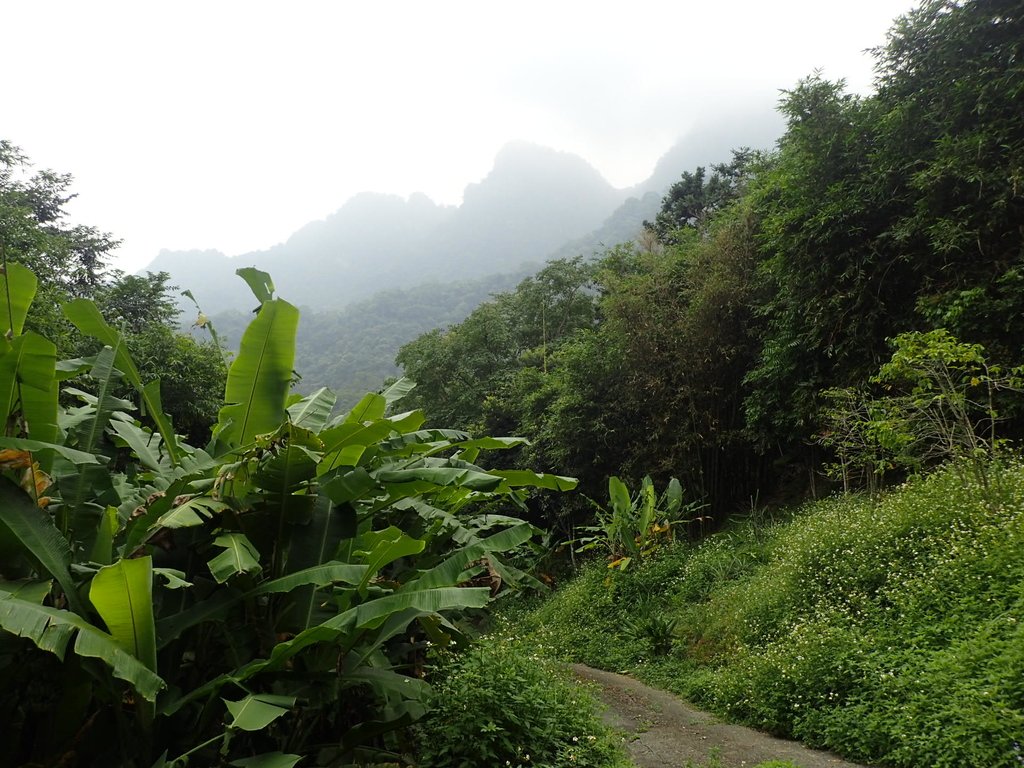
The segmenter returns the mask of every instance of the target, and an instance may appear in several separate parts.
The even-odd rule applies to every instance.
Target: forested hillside
[[[570,471],[595,495],[610,474],[680,478],[689,495],[708,504],[721,520],[731,511],[820,489],[829,482],[820,471],[837,457],[863,475],[895,477],[936,457],[924,455],[920,435],[888,433],[879,397],[924,386],[911,372],[882,381],[876,374],[900,334],[941,332],[901,346],[920,368],[940,364],[978,372],[960,395],[985,413],[988,394],[979,360],[1003,372],[1024,362],[1024,229],[1024,123],[1021,119],[1023,17],[1019,3],[931,3],[901,20],[876,55],[877,93],[854,97],[839,83],[812,75],[785,93],[779,105],[788,127],[775,152],[739,152],[719,166],[686,170],[647,225],[648,237],[609,250],[597,263],[556,262],[510,293],[482,306],[457,327],[425,335],[403,348],[397,359],[409,376],[423,383],[415,395],[426,411],[468,426],[515,432],[533,440],[527,453],[542,466]],[[1020,435],[1019,407],[994,390],[992,404],[1005,437]]]
[[[398,375],[399,370],[393,359],[401,346],[422,333],[436,327],[458,323],[494,294],[511,289],[527,274],[526,269],[518,273],[493,275],[480,279],[425,283],[414,288],[384,291],[364,300],[354,302],[339,310],[304,310],[298,330],[295,366],[302,378],[295,385],[300,392],[311,393],[322,387],[329,387],[337,394],[340,407],[350,407],[368,391],[378,389],[387,378]],[[235,350],[252,313],[235,311],[216,314],[212,319],[219,336],[227,348]],[[201,339],[207,331],[193,327],[193,335]]]

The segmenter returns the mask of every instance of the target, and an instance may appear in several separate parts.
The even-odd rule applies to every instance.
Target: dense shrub
[[[550,768],[577,766],[584,768],[624,768],[628,766],[620,742],[599,719],[596,702],[583,684],[570,678],[564,670],[525,653],[509,641],[493,636],[452,664],[443,683],[438,686],[430,714],[419,728],[419,752],[421,768],[476,768],[481,765]]]
[[[690,545],[679,544],[656,551],[653,556],[643,559],[626,571],[609,569],[605,561],[590,561],[581,568],[577,577],[560,589],[555,597],[519,619],[523,629],[529,633],[538,653],[549,657],[580,662],[607,669],[622,670],[631,668],[653,655],[650,640],[632,626],[638,617],[668,616],[668,610],[660,597],[668,584],[674,584],[678,574],[692,553]]]

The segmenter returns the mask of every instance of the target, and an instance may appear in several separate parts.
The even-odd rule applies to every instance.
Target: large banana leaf
[[[267,594],[288,592],[297,588],[309,585],[321,587],[340,582],[352,584],[359,583],[371,571],[367,564],[354,564],[331,561],[320,565],[298,571],[279,578],[266,581],[243,595],[249,597]]]
[[[161,471],[161,437],[143,428],[132,422],[117,419],[110,422],[111,429],[128,445],[139,460],[144,466],[155,471]]]
[[[352,502],[357,499],[362,498],[371,490],[377,487],[377,483],[365,468],[361,467],[337,473],[323,484],[322,490],[331,500],[334,504],[339,505]]]
[[[317,494],[308,524],[294,527],[286,560],[286,570],[292,574],[315,569],[334,560],[340,542],[344,537],[345,529],[343,517],[333,510],[330,498],[324,494]],[[280,614],[292,630],[301,631],[320,622],[316,619],[323,601],[318,596],[318,586],[307,585],[295,589],[281,599]]]
[[[183,632],[192,627],[207,621],[223,620],[227,617],[230,610],[242,597],[242,592],[228,588],[214,591],[210,597],[195,604],[184,610],[170,616],[166,616],[157,621],[157,647],[161,649],[180,636]]]
[[[101,568],[93,578],[90,587],[90,600],[116,641],[126,650],[145,664],[151,670],[156,671],[156,645],[155,622],[152,598],[153,575],[151,558],[147,557],[121,560],[115,564]]]
[[[221,410],[216,434],[218,440],[230,449],[251,443],[256,435],[272,432],[279,427],[286,415],[286,401],[294,367],[295,340],[299,319],[298,309],[286,302],[278,299],[264,302],[257,317],[244,332],[239,352],[229,371],[225,397],[225,405]]]
[[[6,592],[17,598],[41,605],[49,595],[52,585],[50,580],[43,581],[32,579],[19,579],[14,581],[0,581],[0,591]]]
[[[93,626],[74,613],[43,606],[14,597],[0,590],[0,627],[13,634],[30,639],[39,647],[63,658],[71,638],[77,634],[73,650],[80,656],[99,659],[110,668],[114,676],[130,683],[141,696],[149,701],[155,701],[159,691],[165,687],[164,681],[141,662],[122,648],[113,637]]]
[[[70,570],[72,555],[68,542],[56,527],[48,513],[38,507],[24,491],[5,478],[0,478],[0,524],[10,531],[26,550],[44,569],[43,575],[48,574],[58,581],[71,607],[80,614],[84,612]]]
[[[100,516],[91,554],[91,560],[104,566],[110,564],[113,558],[113,541],[119,526],[119,522],[116,507],[108,506]]]
[[[219,535],[212,544],[225,550],[207,562],[211,572],[218,583],[223,583],[233,576],[240,573],[258,573],[261,568],[259,560],[259,553],[255,547],[245,535],[240,533],[228,533]]]
[[[520,585],[527,584],[532,588],[542,592],[548,589],[546,584],[531,574],[505,562],[493,552],[487,555],[488,566],[501,580],[506,585]]]
[[[336,396],[330,389],[322,388],[312,394],[291,405],[287,408],[289,420],[295,425],[314,432],[318,432],[325,428],[337,400]]]
[[[29,332],[10,341],[3,340],[0,344],[0,417],[6,418],[17,410],[25,424],[30,438],[46,442],[55,441],[57,434],[57,384],[55,376],[56,348],[53,343],[33,332]]]
[[[231,672],[213,679],[179,698],[168,700],[162,708],[163,714],[172,714],[191,701],[207,697],[229,683],[240,683],[265,670],[279,668],[304,649],[320,642],[335,642],[344,635],[360,628],[370,629],[381,624],[393,614],[406,610],[409,622],[418,616],[435,614],[447,610],[484,607],[490,599],[488,588],[463,588],[451,587],[388,595],[374,599],[340,613],[323,623],[306,630],[289,640],[275,646],[268,659],[256,659]]]
[[[404,397],[417,386],[410,378],[402,377],[394,382],[381,393],[382,396],[385,400],[386,407],[389,407]]]
[[[579,482],[574,478],[543,473],[536,473],[530,470],[493,470],[493,474],[503,479],[502,488],[533,487],[564,492],[575,489]]]
[[[665,516],[670,520],[674,519],[681,509],[683,500],[683,491],[679,480],[673,477],[670,481],[663,498],[664,512]]]
[[[363,665],[346,672],[346,682],[365,682],[370,684],[375,692],[382,693],[388,698],[421,699],[429,695],[431,688],[426,681],[396,672],[390,669],[379,668]]]
[[[387,408],[387,400],[382,394],[368,393],[343,417],[343,421],[349,423],[361,423],[383,419]]]
[[[267,581],[248,591],[222,590],[214,592],[212,596],[176,614],[160,619],[157,623],[158,647],[162,648],[191,627],[207,621],[220,620],[227,616],[232,606],[243,600],[267,594],[276,594],[300,591],[307,587],[316,588],[338,583],[354,584],[360,581],[367,571],[367,565],[332,562],[295,572],[280,578]],[[313,615],[311,607],[309,616]]]
[[[125,537],[120,549],[124,556],[130,556],[143,546],[148,538],[152,535],[155,524],[174,507],[175,501],[179,496],[195,492],[189,477],[181,477],[158,489],[159,493],[145,500],[145,512],[140,515],[130,515],[125,524]],[[122,513],[131,513],[134,507],[121,508]]]
[[[159,379],[144,385],[138,369],[125,348],[121,334],[105,322],[99,310],[92,301],[85,299],[76,299],[63,305],[62,309],[65,315],[81,332],[98,340],[115,350],[115,364],[141,396],[146,412],[154,421],[162,437],[172,464],[178,465],[180,454],[176,437],[168,419],[161,406],[159,395]]]
[[[468,433],[455,430],[441,429],[425,429],[394,436],[382,441],[379,446],[384,453],[400,453],[404,455],[415,452],[419,455],[427,455],[445,450],[465,448],[467,443],[480,441],[470,441]],[[503,447],[526,444],[526,440],[519,438],[488,438]]]
[[[381,531],[370,531],[359,537],[359,554],[368,567],[366,573],[356,589],[364,596],[369,580],[378,574],[383,567],[400,558],[418,554],[425,549],[426,541],[412,538],[393,525]]]
[[[162,515],[151,525],[149,529],[165,528],[169,529],[191,527],[203,525],[216,515],[230,508],[226,502],[205,496],[198,496],[187,500]]]
[[[0,336],[6,336],[6,330],[14,337],[22,334],[29,309],[37,290],[38,280],[31,270],[16,262],[8,262],[0,275],[0,327],[4,331]]]
[[[96,356],[90,372],[91,377],[96,383],[96,394],[85,399],[94,406],[91,417],[80,422],[74,432],[76,442],[81,451],[94,452],[99,444],[103,433],[114,412],[124,408],[125,402],[113,396],[113,390],[119,375],[114,368],[116,351],[113,347],[105,346]],[[69,390],[74,394],[79,394],[77,390]]]
[[[113,391],[121,374],[115,369],[116,349],[110,346],[104,346],[94,359],[90,374],[96,385],[96,393],[92,394],[69,388],[65,388],[65,393],[74,394],[87,404],[79,411],[73,426],[68,427],[68,442],[72,442],[81,450],[88,453],[98,453],[102,445],[103,435],[114,414],[134,407],[130,403],[114,396]],[[86,508],[90,503],[102,500],[106,504],[117,504],[111,485],[111,474],[105,466],[83,465],[75,471],[59,473],[58,482],[65,509],[72,515]],[[66,531],[70,526],[70,519],[63,522],[62,527]]]
[[[301,633],[291,640],[276,646],[271,654],[271,663],[277,665],[313,643],[332,640],[344,632],[359,628],[373,628],[381,625],[388,617],[397,612],[410,609],[429,614],[438,613],[446,610],[484,607],[490,599],[490,591],[486,588],[441,587],[437,588],[391,594],[368,601],[341,613],[320,625]]]
[[[491,552],[503,552],[514,548],[528,541],[537,531],[536,527],[524,522],[477,541],[452,553],[444,562],[426,571],[417,578],[404,585],[398,592],[406,593],[424,589],[450,586],[456,584],[468,565],[478,560],[483,556]]]
[[[247,267],[236,270],[236,274],[244,280],[252,291],[254,295],[261,305],[273,300],[273,295],[275,288],[270,275],[266,272],[253,267]]]
[[[74,449],[58,444],[20,438],[6,437],[0,437],[0,448],[9,448],[32,452],[53,451],[66,459],[73,464],[77,465],[88,464],[98,464],[99,460],[94,454]]]
[[[376,473],[377,481],[390,484],[402,484],[413,483],[423,490],[429,490],[433,487],[457,486],[479,491],[495,491],[504,480],[494,474],[463,468],[441,467],[421,467],[401,470],[384,470]]]
[[[293,768],[304,758],[300,755],[284,753],[278,751],[259,754],[252,757],[240,758],[232,761],[229,765],[235,768]]]
[[[324,446],[324,457],[317,469],[317,475],[323,475],[335,468],[343,466],[355,466],[362,461],[367,448],[378,443],[388,436],[401,431],[396,423],[388,419],[382,419],[364,424],[357,422],[346,422],[323,431],[320,436]]]
[[[259,731],[265,728],[276,719],[288,713],[297,700],[293,697],[265,694],[252,694],[239,701],[223,700],[232,717],[231,727],[246,731]]]
[[[632,508],[632,501],[627,487],[618,477],[613,476],[609,478],[608,486],[609,498],[613,513],[617,516],[627,516],[631,514]]]
[[[263,499],[260,507],[270,512],[270,518],[278,523],[277,536],[284,536],[282,528],[285,522],[297,522],[306,520],[315,498],[309,494],[309,483],[316,475],[319,442],[314,434],[292,426],[286,444],[275,449],[272,455],[261,462],[252,479],[254,486],[262,492]]]

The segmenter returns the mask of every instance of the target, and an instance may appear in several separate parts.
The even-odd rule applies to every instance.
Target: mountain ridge
[[[228,310],[251,310],[252,297],[234,273],[241,266],[255,266],[272,274],[280,295],[301,306],[320,311],[338,310],[385,289],[407,289],[442,279],[471,279],[517,271],[527,264],[581,254],[588,257],[609,246],[635,238],[645,219],[652,219],[660,207],[662,195],[684,170],[727,160],[731,149],[743,143],[764,147],[781,133],[781,120],[760,114],[758,120],[736,118],[691,130],[664,154],[645,181],[623,189],[615,188],[583,157],[524,141],[511,141],[499,150],[489,173],[481,180],[467,185],[461,206],[439,205],[420,192],[407,196],[369,192],[358,193],[324,219],[309,222],[284,241],[265,249],[231,257],[215,250],[163,251],[142,271],[167,271],[173,284],[191,290],[207,314]]]

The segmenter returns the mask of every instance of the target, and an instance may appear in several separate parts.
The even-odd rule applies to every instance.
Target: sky
[[[891,21],[917,4],[906,0],[705,0],[559,1],[536,2],[347,0],[178,0],[172,3],[100,0],[7,0],[0,34],[6,62],[0,118],[0,136],[20,147],[36,166],[74,174],[77,197],[69,206],[72,217],[124,240],[113,265],[131,272],[142,268],[162,249],[217,249],[231,256],[273,246],[309,221],[324,218],[357,192],[424,193],[438,203],[457,205],[466,185],[485,177],[498,150],[509,141],[524,140],[583,156],[618,188],[641,182],[676,139],[711,115],[741,113],[751,106],[768,105],[817,68],[829,79],[845,78],[852,92],[871,92],[873,59],[864,50],[884,43]]]

